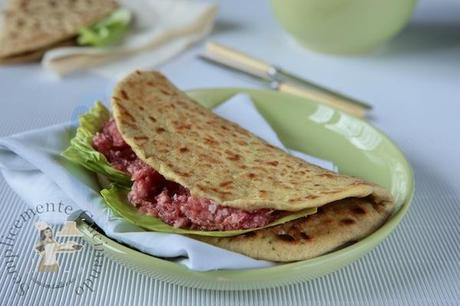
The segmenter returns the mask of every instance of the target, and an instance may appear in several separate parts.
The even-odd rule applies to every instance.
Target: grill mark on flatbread
[[[120,92],[123,99],[128,100],[129,98],[126,92],[127,91],[121,90]],[[140,107],[139,105],[138,107]]]
[[[234,183],[231,181],[224,181],[220,183],[219,182],[219,187],[226,187]]]
[[[350,225],[355,223],[355,221],[353,219],[349,218],[345,218],[339,221],[341,222],[341,223],[345,225]]]
[[[361,207],[358,207],[351,209],[352,213],[359,215],[360,215],[366,214],[366,211]]]
[[[307,234],[304,232],[300,232],[301,239],[308,241],[311,241],[312,239],[312,237],[311,237]]]
[[[278,234],[277,237],[279,239],[286,242],[290,242],[292,243],[296,242],[295,238],[288,234]]]

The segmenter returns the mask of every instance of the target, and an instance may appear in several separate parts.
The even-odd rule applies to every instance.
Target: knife
[[[366,112],[372,108],[370,105],[321,86],[302,78],[279,67],[274,66],[236,50],[214,42],[209,42],[206,46],[206,53],[201,57],[213,63],[217,63],[226,68],[232,68],[233,71],[237,70],[246,74],[256,77],[261,81],[275,82],[279,85],[275,89],[303,96],[340,109],[361,117],[365,116]]]
[[[261,75],[260,73],[251,72],[238,68],[235,64],[221,58],[218,59],[212,56],[204,54],[199,55],[200,59],[239,74],[262,83],[272,89],[283,92],[307,98],[338,109],[354,116],[363,118],[366,114],[366,108],[350,103],[344,103],[340,101],[336,101],[327,96],[325,97],[321,92],[308,89],[293,82],[273,80]]]

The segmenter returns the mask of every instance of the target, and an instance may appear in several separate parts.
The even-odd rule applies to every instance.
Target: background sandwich
[[[127,31],[130,20],[129,12],[118,8],[118,4],[112,0],[87,1],[83,0],[11,0],[6,3],[6,8],[0,15],[0,63],[17,63],[31,61],[40,59],[46,51],[57,47],[73,45],[86,45],[103,46],[118,40]]]

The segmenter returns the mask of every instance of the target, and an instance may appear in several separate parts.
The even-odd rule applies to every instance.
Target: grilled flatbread
[[[31,0],[14,0],[7,4],[7,10],[0,15],[0,60],[14,59],[19,60],[23,58],[30,61],[33,57],[37,58],[47,50],[56,44],[67,40],[76,37],[80,28],[91,25],[113,12],[118,6],[116,2],[111,0]]]
[[[377,202],[392,200],[390,194],[380,187],[360,179],[335,173],[307,163],[269,144],[235,124],[220,117],[204,107],[194,102],[158,72],[137,72],[127,77],[116,87],[112,101],[114,117],[117,125],[124,139],[131,147],[137,156],[168,179],[188,188],[194,196],[211,199],[222,205],[244,209],[269,208],[279,210],[296,211],[306,208],[318,207],[344,198],[373,196]]]

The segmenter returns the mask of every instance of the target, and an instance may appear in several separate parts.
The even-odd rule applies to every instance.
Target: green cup
[[[285,30],[291,34],[299,43],[309,49],[321,52],[339,54],[365,53],[374,49],[398,33],[408,21],[414,9],[416,0],[272,0],[273,9],[276,17]]]

